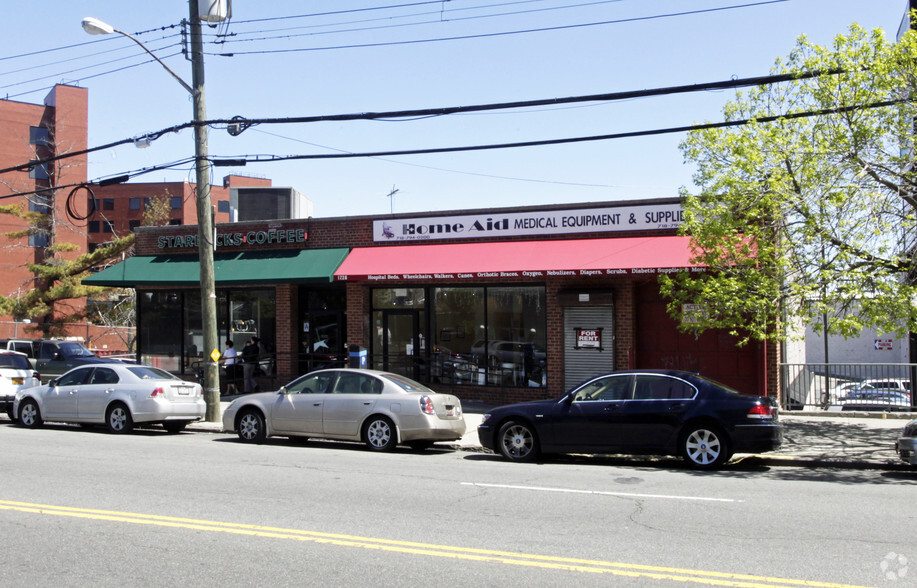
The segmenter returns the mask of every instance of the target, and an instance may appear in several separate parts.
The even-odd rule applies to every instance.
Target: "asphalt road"
[[[121,437],[71,426],[49,426],[36,430],[19,429],[0,416],[0,527],[3,531],[0,586],[284,586],[288,585],[473,586],[509,585],[686,586],[916,585],[917,581],[917,472],[775,467],[747,459],[718,472],[694,473],[676,460],[565,458],[538,464],[514,464],[481,452],[432,450],[419,454],[400,448],[392,454],[374,454],[357,445],[277,439],[260,446],[245,445],[225,434],[192,431],[173,436],[152,428]]]

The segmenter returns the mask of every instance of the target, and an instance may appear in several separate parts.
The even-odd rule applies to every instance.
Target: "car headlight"
[[[491,415],[492,414],[486,413],[488,414],[484,414],[482,419],[481,424],[483,424],[487,422],[490,419]]]

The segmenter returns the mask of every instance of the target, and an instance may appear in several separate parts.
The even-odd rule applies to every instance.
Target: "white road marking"
[[[745,502],[743,500],[722,498],[690,496],[650,494],[617,492],[542,487],[511,485],[493,484],[464,482],[460,485],[488,488],[550,492],[578,494],[610,496],[632,498],[660,499],[683,500],[716,502],[737,503]]]

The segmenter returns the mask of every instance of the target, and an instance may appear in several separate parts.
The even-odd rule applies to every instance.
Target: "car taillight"
[[[156,398],[162,396],[164,396],[165,393],[163,389],[164,388],[158,387],[151,392],[150,397],[151,398]]]
[[[435,414],[435,411],[432,400],[429,396],[423,395],[420,399],[421,409],[425,414],[429,414],[431,415]]]
[[[37,372],[33,372],[32,377],[36,380],[40,381],[40,374]]]
[[[756,405],[748,412],[747,417],[754,419],[772,419],[776,417],[777,413],[777,409],[775,406],[767,405]]]

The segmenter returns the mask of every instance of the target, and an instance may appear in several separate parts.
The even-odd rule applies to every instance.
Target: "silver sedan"
[[[358,369],[330,369],[310,372],[277,391],[247,395],[234,400],[223,413],[223,429],[228,432],[236,432],[242,441],[259,443],[269,436],[311,437],[362,442],[372,451],[392,451],[397,444],[405,444],[417,450],[425,449],[436,441],[456,441],[467,431],[459,399],[452,395],[438,393],[406,377],[388,372]]]
[[[44,385],[22,390],[16,394],[13,410],[22,426],[33,428],[41,426],[44,421],[86,424],[105,424],[111,433],[125,433],[131,431],[135,423],[161,423],[166,430],[172,433],[180,432],[188,423],[201,419],[206,409],[200,384],[182,380],[166,371],[148,366],[121,364],[99,364],[77,367]]]

